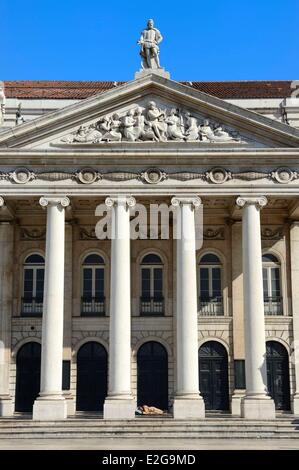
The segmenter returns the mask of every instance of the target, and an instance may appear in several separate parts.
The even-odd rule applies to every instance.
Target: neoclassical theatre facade
[[[108,419],[134,419],[136,407],[147,404],[165,410],[176,419],[203,418],[212,412],[221,412],[250,419],[273,419],[279,413],[299,414],[299,361],[298,357],[299,329],[299,100],[292,82],[177,82],[150,69],[129,82],[5,82],[1,84],[0,189],[0,414],[6,417],[30,412],[36,420],[64,419],[76,413],[98,413]],[[148,215],[152,204],[169,207],[169,237],[163,237],[164,223],[160,217],[156,232],[145,224],[140,238],[132,239],[129,226],[137,207],[142,204]],[[99,237],[96,227],[107,215],[103,208],[110,214],[113,238]],[[196,216],[202,210],[202,244],[197,239]],[[174,212],[180,223],[180,237],[173,236]]]

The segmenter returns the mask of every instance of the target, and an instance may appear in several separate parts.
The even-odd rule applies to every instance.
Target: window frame
[[[223,300],[223,264],[221,260],[218,255],[212,252],[207,252],[203,254],[202,254],[199,259],[197,264],[198,268],[198,296],[200,299],[201,295],[201,284],[200,286],[201,280],[201,268],[205,268],[208,269],[209,277],[209,298],[213,298],[213,280],[212,273],[214,268],[219,268],[220,270],[220,290],[221,294],[220,296]],[[207,254],[212,254],[218,258],[219,262],[220,263],[202,263],[201,261],[204,256],[209,255]]]
[[[45,267],[45,257],[43,253],[37,252],[29,252],[24,258],[22,265],[22,277],[21,296],[21,300],[20,317],[38,317],[42,316],[42,311],[36,306],[39,304],[43,304],[44,298]],[[25,297],[25,285],[26,271],[33,271],[32,280],[32,293],[31,297]],[[37,271],[41,269],[43,270],[43,283],[42,296],[37,298]],[[41,262],[26,262],[28,258],[34,255],[38,255],[43,259],[43,263]],[[32,304],[32,312],[26,312],[23,304]],[[34,306],[37,309],[34,312]],[[36,301],[40,299],[40,303]]]
[[[140,288],[139,286],[140,302],[139,315],[144,317],[157,316],[165,316],[165,267],[165,263],[161,255],[154,251],[148,251],[141,256],[139,263],[139,270]],[[149,269],[150,273],[150,296],[143,296],[143,287],[142,283],[143,279],[143,270]],[[155,281],[154,270],[157,269],[161,269],[161,279],[162,287],[160,296],[155,296],[155,287],[154,285]],[[148,302],[155,308],[156,303],[158,302],[162,303],[162,307],[157,307],[160,312],[154,313],[156,312],[147,313],[142,311],[142,302],[146,302],[148,298]],[[143,260],[149,255],[154,255],[160,258],[160,262],[144,263]]]
[[[198,312],[199,315],[205,317],[221,317],[227,315],[225,304],[224,279],[224,265],[223,261],[221,257],[218,253],[213,251],[207,250],[199,255],[197,259],[197,290]],[[201,268],[208,268],[209,296],[206,300],[202,297],[201,292]],[[213,269],[218,268],[220,271],[220,296],[213,296]],[[202,259],[207,255],[212,255],[218,258],[218,263],[214,262],[206,262],[202,263]]]
[[[162,273],[161,279],[162,285],[162,290],[161,288],[162,296],[161,296],[163,300],[164,296],[164,264],[162,260],[161,256],[154,252],[150,252],[150,253],[145,254],[142,258],[140,262],[140,297],[143,298],[142,273],[143,269],[149,269],[150,271],[150,293],[149,297],[151,298],[155,298],[155,285],[154,287],[155,280],[154,273],[155,269],[161,269]],[[143,263],[144,258],[148,255],[149,255],[153,254],[160,257],[160,263]]]
[[[265,316],[284,316],[285,308],[283,295],[282,268],[280,258],[276,254],[269,252],[262,252],[262,273],[263,287],[263,292],[264,312]],[[273,269],[278,269],[279,277],[279,295],[273,296],[272,281],[271,273]],[[273,308],[273,312],[275,312],[275,305],[277,309],[277,304],[280,304],[280,313],[269,313],[271,306],[271,304]],[[270,255],[276,258],[276,261],[264,261],[263,257],[269,255]],[[264,285],[264,270],[266,270],[267,296],[265,296]]]
[[[107,262],[105,257],[103,254],[96,251],[87,251],[81,259],[81,272],[80,279],[81,277],[80,290],[81,305],[80,310],[80,317],[101,317],[107,315],[106,296],[106,270]],[[84,295],[84,269],[90,269],[91,273],[92,287],[91,296]],[[96,296],[96,270],[102,270],[103,274],[103,287],[102,292],[100,296]],[[95,255],[100,257],[103,262],[98,264],[92,263],[85,263],[85,260],[91,255]],[[90,311],[84,311],[83,304],[87,304],[90,303]],[[100,308],[96,311],[92,311],[92,305],[95,308]],[[99,304],[103,304],[103,305],[99,307]]]

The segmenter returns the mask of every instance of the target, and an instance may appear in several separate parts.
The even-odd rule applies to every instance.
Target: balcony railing
[[[203,297],[205,298],[199,297],[198,310],[199,315],[204,316],[220,316],[224,315],[223,305],[223,301],[222,297],[209,297],[211,298]]]
[[[164,298],[162,297],[141,297],[140,300],[140,315],[143,316],[163,316],[164,314]]]
[[[282,298],[280,297],[265,297],[264,300],[264,314],[268,316],[274,315],[273,316],[279,315],[283,315]]]
[[[43,299],[41,298],[36,298],[30,297],[32,298],[22,298],[21,301],[21,316],[30,317],[41,317],[43,312]]]
[[[105,297],[82,297],[81,300],[81,316],[105,316]]]

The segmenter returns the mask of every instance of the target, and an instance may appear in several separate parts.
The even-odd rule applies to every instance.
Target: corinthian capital
[[[171,203],[174,207],[178,207],[183,205],[186,204],[191,204],[194,209],[198,208],[201,204],[202,202],[200,198],[196,196],[186,196],[182,197],[180,196],[176,196],[171,199]]]
[[[46,207],[49,205],[53,205],[60,206],[63,208],[69,206],[70,202],[69,198],[65,196],[44,196],[40,198],[39,203],[42,207]]]
[[[118,196],[114,197],[107,197],[105,201],[106,206],[110,208],[116,205],[123,205],[126,207],[133,207],[136,205],[136,201],[134,197],[132,196],[122,196],[116,197]]]
[[[238,206],[243,207],[246,205],[254,205],[257,207],[255,208],[261,209],[267,205],[268,201],[266,197],[265,196],[251,197],[245,197],[241,196],[237,198],[236,203]]]

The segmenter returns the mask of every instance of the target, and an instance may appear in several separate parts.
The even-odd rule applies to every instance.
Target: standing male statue
[[[142,58],[142,69],[160,69],[159,54],[159,49],[158,44],[162,41],[163,37],[158,29],[154,28],[154,21],[150,18],[147,23],[147,28],[142,31],[140,38],[138,42],[141,46],[140,54]]]

